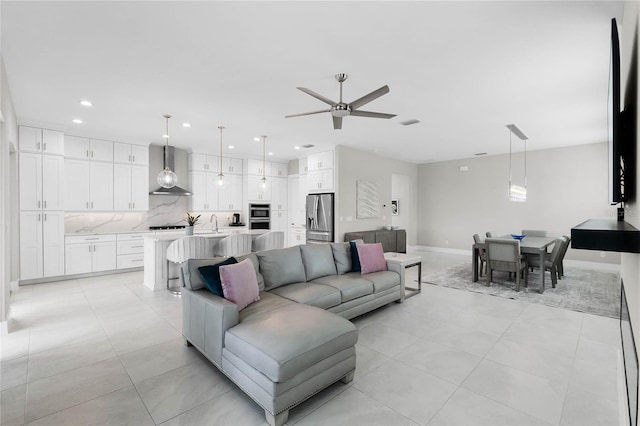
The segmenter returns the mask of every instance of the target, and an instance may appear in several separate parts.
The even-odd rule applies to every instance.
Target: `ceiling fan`
[[[341,73],[334,76],[340,85],[340,98],[339,102],[335,102],[309,89],[300,86],[296,88],[310,95],[331,106],[331,108],[317,111],[295,114],[284,116],[287,118],[310,115],[321,113],[330,112],[332,116],[333,120],[334,129],[342,129],[342,117],[351,116],[382,118],[388,119],[397,116],[393,114],[357,110],[358,108],[372,101],[389,92],[389,87],[386,85],[364,96],[349,103],[342,102],[342,83],[348,78],[347,74]]]

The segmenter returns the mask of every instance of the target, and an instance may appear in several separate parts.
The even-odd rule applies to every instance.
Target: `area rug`
[[[545,275],[545,293],[539,294],[539,270],[529,273],[529,286],[525,288],[522,279],[520,292],[516,292],[514,277],[510,281],[507,272],[494,272],[493,282],[488,288],[485,284],[485,276],[481,277],[478,282],[472,282],[472,267],[470,262],[453,266],[436,273],[423,276],[422,282],[429,284],[529,302],[619,319],[621,287],[619,274],[614,272],[565,267],[565,275],[557,284],[556,288],[552,288],[549,273]]]

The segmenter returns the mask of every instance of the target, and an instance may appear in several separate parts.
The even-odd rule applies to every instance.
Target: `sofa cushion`
[[[279,287],[270,291],[273,293],[296,302],[325,309],[341,304],[341,294],[339,290],[333,287],[320,284],[302,282]]]
[[[395,286],[400,285],[400,276],[398,273],[391,271],[381,271],[363,275],[359,275],[363,278],[368,280],[372,282],[374,287],[374,293],[379,293],[383,291],[387,290]]]
[[[248,258],[239,263],[220,266],[220,280],[224,296],[224,298],[233,302],[238,306],[239,312],[252,303],[260,300],[258,286],[254,268],[252,263]]]
[[[257,256],[253,253],[248,253],[240,256],[235,256],[238,262],[240,262],[246,259],[250,259],[253,265],[256,272],[256,277],[260,291],[264,291],[264,279],[262,275],[259,271],[259,262]]]
[[[317,278],[329,275],[336,275],[337,273],[334,259],[331,247],[327,244],[313,244],[309,245],[301,245],[300,248],[302,258],[306,274],[306,281],[310,281]]]
[[[259,260],[260,267],[260,271],[263,276],[266,290],[270,290],[291,283],[304,282],[306,277],[299,246],[295,246],[289,248],[268,250],[256,253]]]
[[[302,304],[295,303],[278,309],[253,321],[243,322],[225,332],[225,349],[230,352],[275,382],[283,382],[326,358],[355,345],[358,333],[357,329],[350,321],[320,309]]]
[[[208,265],[199,267],[198,271],[206,287],[210,292],[224,298],[221,282],[219,268],[222,266],[234,264],[239,262],[233,257],[231,257],[213,265]]]
[[[373,293],[373,283],[370,281],[357,276],[348,277],[344,275],[335,275],[333,276],[328,276],[319,278],[313,281],[313,283],[318,283],[330,286],[340,290],[342,303]]]
[[[360,244],[356,246],[362,274],[366,274],[374,272],[383,271],[387,270],[387,266],[382,245],[381,243],[375,243],[373,244]]]
[[[206,287],[198,269],[200,267],[210,265],[214,265],[228,259],[224,257],[218,257],[220,258],[204,259],[189,259],[181,265],[181,271],[185,287],[192,290],[198,290]]]
[[[350,243],[346,242],[347,243],[330,243],[334,260],[336,266],[337,274],[341,275],[352,270]]]
[[[239,313],[239,322],[248,322],[260,320],[265,316],[269,316],[274,311],[284,306],[297,303],[290,300],[279,296],[270,292],[261,291],[259,294],[260,300],[250,305],[240,312]]]

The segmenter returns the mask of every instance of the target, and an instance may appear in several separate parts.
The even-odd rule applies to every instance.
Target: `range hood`
[[[188,196],[192,195],[192,193],[176,185],[175,187],[169,188],[160,187],[154,191],[152,191],[148,194],[153,195],[163,195],[184,196]],[[171,170],[175,171],[175,158],[174,147],[166,145],[163,148],[163,168],[169,167]]]

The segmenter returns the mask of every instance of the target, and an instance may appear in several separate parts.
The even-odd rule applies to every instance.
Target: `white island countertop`
[[[209,230],[195,230],[194,236],[200,236],[210,238],[221,238],[232,235],[239,234],[243,234],[247,233],[253,235],[259,235],[270,231],[266,230],[252,230],[250,231],[245,228],[241,230],[218,232],[217,233]],[[145,235],[145,238],[160,241],[173,241],[186,235],[184,229],[169,232],[167,231],[153,235]]]

